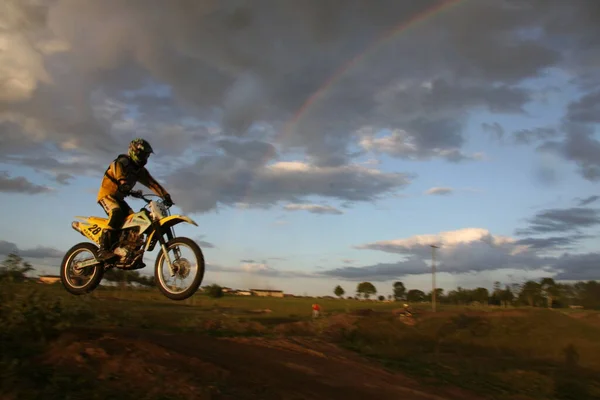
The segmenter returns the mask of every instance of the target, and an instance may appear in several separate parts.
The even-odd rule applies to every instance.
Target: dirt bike
[[[143,260],[144,254],[153,250],[158,242],[160,249],[155,261],[155,282],[162,294],[171,300],[183,300],[195,294],[203,279],[205,263],[202,251],[194,241],[186,237],[176,237],[172,226],[184,222],[198,226],[191,218],[181,215],[171,215],[169,208],[162,201],[150,200],[146,197],[156,195],[144,194],[140,191],[131,191],[129,195],[143,200],[147,203],[139,212],[128,215],[119,233],[118,241],[111,249],[116,256],[106,261],[97,261],[99,240],[103,230],[108,227],[108,219],[94,216],[85,217],[75,216],[79,221],[72,221],[72,228],[93,242],[80,242],[67,251],[62,261],[60,274],[62,284],[69,293],[76,295],[82,295],[93,291],[100,283],[106,271],[112,268],[124,270],[137,270],[146,266]],[[191,249],[193,260],[197,266],[197,272],[188,288],[180,291],[173,290],[173,285],[167,283],[163,272],[176,280],[188,278],[192,269],[191,261],[181,255],[180,246],[185,246]],[[76,256],[84,252],[91,253],[91,257],[81,261],[75,261]],[[174,257],[168,257],[171,249]],[[81,283],[84,278],[88,278],[87,282]],[[72,269],[73,277],[68,276]],[[166,260],[167,268],[163,268]]]

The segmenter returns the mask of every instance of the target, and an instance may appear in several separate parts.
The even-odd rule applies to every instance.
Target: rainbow
[[[397,36],[416,26],[426,21],[432,17],[442,12],[447,11],[462,3],[469,1],[467,0],[442,0],[440,3],[416,15],[408,21],[403,21],[385,32],[377,39],[370,44],[365,50],[354,57],[335,71],[303,104],[289,121],[283,127],[283,134],[291,132],[290,128],[298,122],[302,116],[306,114],[323,95],[355,66],[364,59],[371,53],[393,39]]]
[[[314,106],[329,90],[333,86],[354,67],[371,53],[399,35],[406,32],[412,27],[414,27],[445,11],[447,11],[462,3],[466,3],[469,0],[443,0],[439,3],[416,15],[409,20],[401,22],[385,32],[370,44],[367,47],[363,52],[358,54],[339,68],[312,94],[307,99],[294,115],[287,121],[284,124],[281,131],[275,136],[275,142],[279,142],[284,136],[292,133],[292,127],[300,120],[302,116],[306,115]],[[246,182],[245,199],[250,196],[252,182]],[[265,157],[265,161],[270,159],[275,153],[269,152]]]

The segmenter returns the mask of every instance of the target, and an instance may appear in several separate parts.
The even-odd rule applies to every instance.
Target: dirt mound
[[[62,336],[43,357],[46,363],[52,364],[57,368],[73,368],[88,372],[98,379],[125,390],[136,390],[151,396],[169,395],[182,399],[312,399],[362,399],[366,398],[420,400],[464,399],[479,398],[457,389],[446,388],[424,389],[414,381],[400,374],[386,371],[353,353],[313,338],[276,339],[260,338],[217,338],[187,334],[173,334],[130,330],[108,331],[77,330]]]
[[[122,389],[140,390],[151,396],[170,395],[181,398],[209,398],[217,392],[209,383],[226,379],[229,373],[225,370],[195,358],[169,351],[162,347],[151,343],[116,336],[109,334],[80,336],[72,333],[64,335],[50,347],[44,358],[45,362],[57,366],[82,370],[102,381],[107,381]]]

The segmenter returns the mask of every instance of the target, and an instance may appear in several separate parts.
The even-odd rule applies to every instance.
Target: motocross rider
[[[150,144],[145,139],[137,138],[130,142],[127,154],[120,154],[108,167],[104,174],[97,197],[97,201],[103,208],[109,218],[108,227],[104,229],[99,240],[100,247],[97,258],[101,262],[117,256],[110,250],[117,240],[119,231],[128,215],[134,212],[124,199],[138,181],[163,199],[164,205],[169,207],[173,204],[170,194],[153,178],[145,167],[148,159],[153,150]]]

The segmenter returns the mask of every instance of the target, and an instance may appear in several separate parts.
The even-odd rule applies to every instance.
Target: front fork
[[[175,276],[175,268],[169,256],[167,248],[166,243],[175,237],[174,229],[171,225],[164,233],[167,235],[167,242],[163,236],[163,230],[159,231],[158,239],[165,258],[169,267],[170,273],[171,273],[171,277]],[[177,260],[181,257],[179,249],[175,247],[174,252]]]

